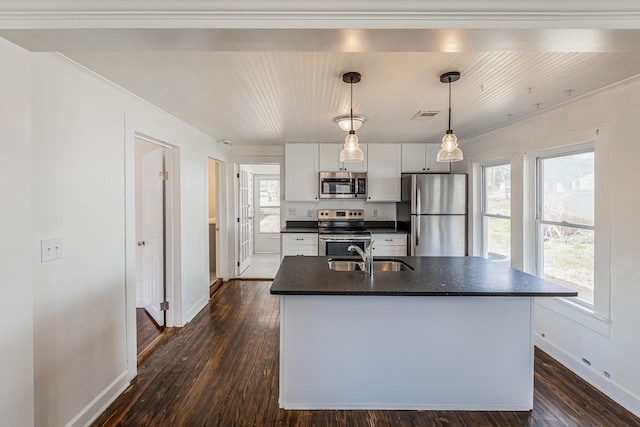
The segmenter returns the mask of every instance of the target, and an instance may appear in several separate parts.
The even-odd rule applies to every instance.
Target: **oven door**
[[[359,247],[363,250],[369,245],[371,238],[370,236],[360,236],[338,235],[328,235],[324,236],[320,235],[318,240],[319,244],[318,253],[319,256],[352,256],[357,254],[348,251],[348,247],[352,245]]]

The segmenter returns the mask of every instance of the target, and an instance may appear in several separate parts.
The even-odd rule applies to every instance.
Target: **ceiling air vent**
[[[419,111],[410,119],[413,120],[429,120],[435,116],[436,115],[440,113],[440,111]]]

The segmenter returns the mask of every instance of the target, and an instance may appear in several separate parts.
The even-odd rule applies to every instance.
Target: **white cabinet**
[[[440,144],[435,143],[417,144],[402,144],[402,173],[450,173],[450,163],[446,162],[436,162],[437,154],[440,148]]]
[[[282,248],[281,252],[282,256],[294,256],[298,255],[311,256],[318,256],[318,233],[284,233],[281,240],[282,244]]]
[[[401,149],[400,144],[369,144],[368,151],[368,172],[367,176],[368,184],[368,201],[377,201],[384,202],[401,200]]]
[[[343,144],[336,144],[332,143],[324,144],[319,144],[319,171],[340,171],[363,172],[367,172],[367,144],[359,144],[364,154],[365,158],[364,162],[354,162],[344,163],[339,161],[339,157],[340,153],[343,148]]]
[[[372,240],[375,242],[373,252],[374,256],[407,256],[407,234],[401,233],[391,233],[387,234],[377,233],[372,233]]]
[[[318,200],[318,144],[285,144],[285,199],[288,201],[314,201]]]

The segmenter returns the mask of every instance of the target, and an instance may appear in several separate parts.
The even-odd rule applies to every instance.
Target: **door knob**
[[[139,246],[145,246],[146,244],[144,240],[142,241],[138,241],[137,244]]]

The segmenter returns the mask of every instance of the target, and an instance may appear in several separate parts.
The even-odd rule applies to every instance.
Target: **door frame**
[[[265,165],[278,166],[281,183],[281,191],[280,195],[281,199],[281,225],[282,223],[282,213],[284,208],[283,197],[284,194],[282,184],[284,181],[284,166],[283,162],[277,161],[261,161],[259,157],[255,157],[255,162],[253,161],[254,157],[247,157],[240,161],[233,162],[233,173],[232,177],[233,181],[233,215],[232,220],[234,225],[233,260],[233,267],[231,271],[235,273],[233,278],[237,278],[240,276],[238,264],[239,260],[239,228],[237,220],[239,217],[240,212],[239,199],[239,181],[237,178],[241,165],[254,166]]]
[[[165,187],[165,236],[166,296],[165,300],[169,302],[169,309],[166,313],[165,326],[170,327],[181,325],[182,314],[180,276],[180,224],[179,220],[180,186],[180,148],[126,126],[125,120],[124,157],[124,223],[125,237],[123,242],[125,249],[125,268],[124,275],[126,327],[124,332],[126,336],[127,379],[133,379],[137,374],[137,336],[136,313],[136,253],[137,247],[135,219],[136,212],[135,205],[135,181],[136,177],[135,158],[135,145],[137,139],[160,146],[166,149],[165,154],[165,167],[169,178]]]
[[[159,146],[163,149],[164,167],[168,175],[168,179],[165,183],[164,190],[164,241],[165,295],[165,299],[169,304],[169,310],[165,311],[165,327],[172,327],[179,323],[179,312],[180,308],[176,300],[176,284],[175,276],[176,254],[176,239],[180,236],[176,231],[176,225],[177,218],[175,212],[175,195],[179,188],[179,180],[176,175],[177,167],[175,156],[177,148],[171,145],[152,137],[136,132],[134,141],[139,140]]]
[[[206,182],[207,222],[211,216],[209,209],[209,204],[210,190],[209,186],[210,178],[208,172],[208,166],[211,161],[216,163],[214,183],[215,184],[216,204],[216,210],[215,214],[216,220],[216,240],[215,244],[216,258],[216,273],[218,279],[224,279],[226,275],[226,267],[223,262],[223,258],[221,252],[224,246],[220,243],[224,240],[224,234],[220,232],[226,230],[222,225],[226,207],[226,194],[223,183],[225,174],[225,162],[213,157],[207,156],[207,178]],[[210,255],[207,251],[208,267],[210,271]]]

